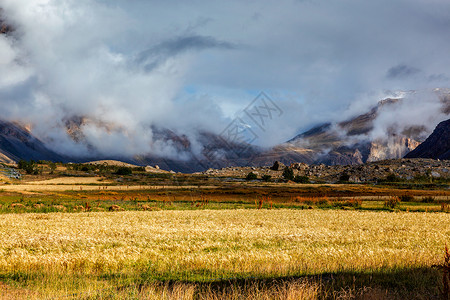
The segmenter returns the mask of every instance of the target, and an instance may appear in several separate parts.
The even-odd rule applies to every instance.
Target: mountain
[[[404,158],[429,158],[445,160],[450,160],[450,119],[439,123],[433,132],[425,141],[412,151],[407,154]]]
[[[379,102],[377,105],[364,114],[359,115],[337,124],[324,123],[296,136],[287,142],[273,149],[272,152],[279,153],[278,157],[281,162],[288,164],[295,162],[288,157],[282,154],[283,151],[291,151],[301,152],[308,155],[302,160],[298,160],[297,162],[332,165],[355,165],[373,161],[396,158],[400,158],[420,144],[420,142],[414,139],[421,135],[425,129],[419,127],[410,129],[400,135],[393,133],[387,133],[384,138],[372,139],[369,134],[373,129],[373,124],[380,112],[381,108],[390,108],[403,100],[389,98]]]
[[[171,169],[181,168],[185,170],[195,171],[210,168],[218,168],[234,166],[251,166],[272,165],[275,160],[287,165],[298,162],[310,164],[343,165],[356,165],[379,160],[401,158],[421,143],[416,139],[422,136],[426,128],[418,127],[411,127],[400,134],[392,133],[387,133],[385,137],[371,140],[369,133],[372,131],[374,122],[378,116],[381,108],[390,109],[402,99],[384,99],[366,113],[336,124],[324,123],[298,135],[286,142],[268,149],[263,149],[252,145],[228,143],[216,135],[209,133],[199,133],[198,141],[201,145],[206,145],[200,155],[194,155],[187,137],[177,135],[170,131],[153,129],[157,137],[176,146],[178,152],[194,158],[181,162],[145,155],[139,157],[138,162],[142,164],[151,164],[155,161],[162,168],[166,165],[171,165]]]
[[[83,157],[64,157],[47,148],[44,143],[35,137],[24,127],[15,123],[0,121],[0,162],[9,162],[20,159],[25,159],[63,161],[86,161],[106,159],[120,160],[129,163],[143,165],[158,165],[161,169],[188,172],[204,171],[209,168],[219,168],[234,166],[251,166],[272,165],[275,160],[288,165],[297,162],[312,164],[341,165],[355,165],[379,160],[400,158],[417,147],[423,139],[426,129],[420,126],[411,126],[400,133],[392,132],[387,132],[383,138],[371,139],[370,134],[381,109],[394,109],[401,99],[384,99],[366,113],[354,117],[339,123],[324,123],[298,135],[286,142],[268,149],[264,149],[250,144],[225,141],[221,136],[208,132],[198,132],[195,141],[186,136],[165,128],[151,127],[154,141],[161,144],[170,145],[174,152],[171,156],[159,156],[149,152],[131,157],[125,156],[120,157],[102,154],[92,145],[88,141],[82,130],[91,124],[108,132],[123,130],[113,124],[108,124],[85,117],[77,116],[65,119],[63,123],[67,133],[76,143],[83,144],[90,154]],[[443,98],[443,111],[449,107],[450,98]],[[195,150],[194,144],[203,146],[200,150]]]
[[[0,120],[0,162],[9,163],[22,159],[29,160],[40,160],[63,161],[68,161],[67,157],[60,155],[46,147],[43,142],[32,135],[28,129],[21,125]]]

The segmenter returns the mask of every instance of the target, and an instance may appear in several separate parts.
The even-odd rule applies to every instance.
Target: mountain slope
[[[450,119],[439,123],[431,135],[421,144],[415,149],[407,154],[404,158],[424,158],[443,159],[450,160]]]
[[[13,123],[0,120],[0,162],[10,163],[21,159],[30,160],[42,160],[63,161],[67,161],[67,158],[54,152],[46,147],[41,141],[36,138],[24,127]]]
[[[416,128],[400,135],[392,133],[387,133],[385,137],[372,140],[369,135],[373,128],[373,124],[380,112],[380,108],[389,109],[402,100],[388,98],[380,102],[368,112],[336,124],[326,123],[313,128],[303,133],[298,135],[281,146],[285,148],[309,150],[310,157],[312,161],[301,161],[301,162],[331,165],[353,165],[373,161],[387,159],[400,158],[413,149],[420,143],[413,139],[420,134],[425,128]],[[281,159],[282,162],[288,163],[292,162]]]

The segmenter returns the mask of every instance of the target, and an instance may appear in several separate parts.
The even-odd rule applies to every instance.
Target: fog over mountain
[[[355,0],[333,1],[318,0],[306,1],[194,1],[46,0],[0,0],[1,22],[11,28],[0,34],[0,120],[14,121],[30,127],[33,134],[53,150],[64,155],[81,156],[100,154],[130,156],[148,154],[174,159],[189,160],[189,153],[181,153],[173,140],[161,136],[161,130],[168,130],[187,139],[193,153],[201,153],[204,146],[204,132],[219,134],[244,110],[261,91],[266,92],[283,113],[268,121],[264,129],[252,127],[258,138],[251,142],[258,146],[269,147],[282,143],[315,126],[326,122],[337,123],[367,112],[384,98],[405,98],[396,104],[380,108],[370,132],[353,139],[379,139],[391,134],[401,134],[412,128],[421,128],[417,138],[422,141],[440,121],[447,119],[450,111],[443,102],[450,86],[450,40],[448,36],[450,25],[450,1],[440,0],[359,1]]]

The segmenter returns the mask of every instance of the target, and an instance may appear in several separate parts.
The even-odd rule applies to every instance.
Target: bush
[[[132,169],[128,167],[119,167],[117,171],[116,170],[115,174],[120,175],[131,175],[132,173]]]
[[[32,160],[29,161],[21,160],[18,163],[18,168],[24,170],[27,174],[31,174],[36,175],[39,173],[36,162]]]
[[[384,202],[384,207],[392,209],[396,208],[399,204],[400,202],[400,198],[396,196],[390,198]]]
[[[394,174],[390,174],[386,177],[386,181],[389,182],[398,182],[399,180],[399,178]]]
[[[51,161],[48,165],[50,169],[50,174],[53,174],[57,167],[56,163],[52,162]]]
[[[281,165],[279,161],[275,161],[272,167],[271,166],[271,170],[278,171],[279,171],[279,170],[281,167]]]
[[[400,201],[405,202],[413,202],[415,200],[414,196],[406,194],[404,195],[402,195],[398,198],[400,198]]]
[[[268,174],[264,175],[260,178],[264,181],[267,182],[269,182],[271,180],[272,176],[270,175],[266,175]]]
[[[294,173],[292,169],[288,167],[285,167],[285,168],[282,175],[285,180],[293,180],[294,178]]]
[[[348,182],[350,178],[350,175],[344,172],[344,173],[341,174],[339,178],[339,182]]]
[[[255,180],[257,179],[257,175],[255,173],[251,172],[247,174],[246,179],[247,180]]]
[[[315,200],[317,201],[315,201],[318,207],[319,206],[325,207],[330,206],[330,202],[327,197],[321,197],[317,199]]]
[[[348,200],[344,202],[343,201],[343,206],[347,206],[357,208],[361,208],[362,206],[362,200],[358,198],[353,198],[349,200]]]
[[[422,198],[422,202],[425,203],[433,203],[435,200],[435,198],[431,196],[427,196],[427,197]]]
[[[309,183],[309,178],[306,176],[302,176],[298,175],[294,177],[293,181],[297,183],[301,183],[304,184]]]

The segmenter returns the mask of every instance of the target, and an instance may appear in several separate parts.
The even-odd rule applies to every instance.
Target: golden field
[[[186,299],[199,298],[196,283],[211,283],[239,279],[243,280],[289,278],[310,278],[315,275],[334,274],[353,274],[353,284],[368,274],[394,273],[399,270],[431,270],[431,266],[442,263],[444,244],[450,244],[450,216],[445,213],[424,213],[330,210],[302,210],[280,209],[275,210],[237,209],[238,210],[145,211],[27,214],[1,214],[0,219],[0,275],[4,283],[3,294],[40,298],[44,295],[55,297],[70,295],[83,298],[121,297],[142,298],[175,297],[177,292]],[[275,286],[258,287],[258,282],[241,293],[238,285],[227,294],[231,298],[251,292],[251,298],[261,292],[260,297],[287,299],[322,297],[326,292],[320,282],[304,280],[288,282]],[[373,295],[381,295],[390,288],[382,285],[371,289]],[[359,290],[355,288],[351,291],[340,291],[350,297]],[[217,293],[209,293],[211,299],[221,295]],[[116,290],[117,286],[126,287],[126,291]],[[169,287],[163,283],[178,282]],[[439,282],[430,290],[437,290]]]

